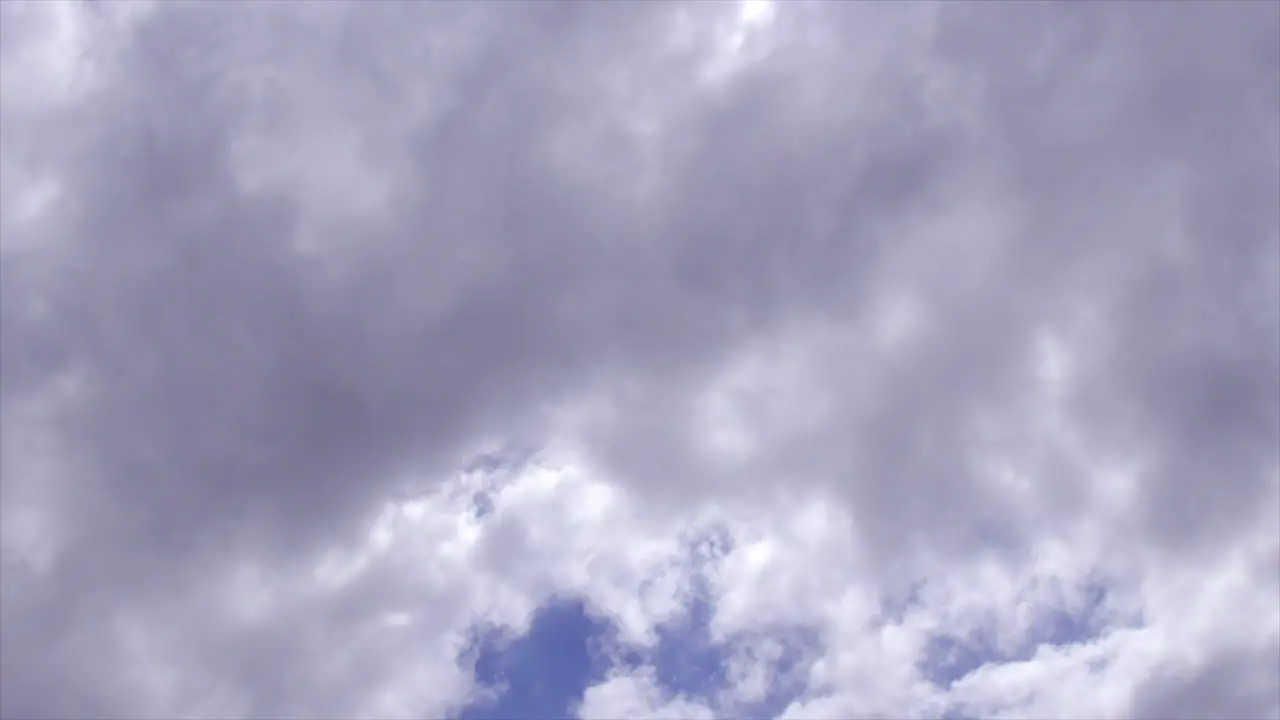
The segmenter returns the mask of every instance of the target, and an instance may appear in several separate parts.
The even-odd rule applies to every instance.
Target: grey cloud
[[[1182,674],[1167,672],[1151,679],[1140,687],[1134,702],[1132,717],[1143,720],[1161,718],[1173,720],[1190,720],[1194,718],[1268,718],[1280,715],[1280,689],[1274,679],[1276,666],[1280,664],[1280,642],[1267,644],[1261,651],[1232,651],[1210,658],[1194,671]]]
[[[42,322],[14,321],[7,301],[4,333],[6,390],[36,381],[46,354],[59,354],[87,372],[88,388],[61,421],[85,474],[65,481],[75,499],[56,509],[70,557],[34,593],[86,609],[59,613],[70,625],[41,642],[5,642],[5,714],[46,712],[80,715],[165,712],[132,697],[99,669],[121,640],[93,619],[168,593],[225,563],[239,546],[286,563],[362,532],[407,464],[429,473],[454,467],[466,441],[517,429],[523,417],[624,349],[663,348],[667,336],[696,353],[711,343],[679,323],[648,323],[649,285],[663,272],[662,256],[623,237],[628,228],[578,207],[589,201],[548,172],[541,153],[547,133],[573,119],[549,99],[564,79],[524,60],[561,47],[562,19],[586,24],[568,38],[612,33],[613,23],[662,11],[631,6],[612,13],[565,4],[546,19],[519,9],[472,20],[483,46],[456,71],[453,107],[439,123],[369,140],[410,156],[389,200],[395,215],[342,228],[361,235],[335,278],[311,269],[289,246],[315,208],[306,197],[240,191],[230,162],[237,137],[256,122],[234,74],[238,51],[259,51],[253,33],[309,32],[307,15],[279,18],[274,10],[190,6],[160,10],[138,27],[126,50],[104,69],[109,86],[71,120],[86,136],[64,170],[68,198],[63,268],[37,288],[51,307]],[[242,673],[244,651],[209,647],[216,672],[241,679],[251,715],[287,712],[316,687],[263,686],[279,673]],[[285,627],[245,647],[275,667],[299,662],[316,651]],[[378,13],[408,11],[395,7],[350,15],[354,33],[382,31]],[[348,63],[339,61],[352,91],[340,103],[390,99],[353,80]],[[378,118],[361,108],[341,133],[361,133]],[[61,655],[36,648],[63,639],[93,653]],[[48,693],[56,681],[77,677],[86,695]],[[619,315],[647,323],[648,340],[640,341]],[[435,8],[384,22],[432,22]],[[551,68],[562,73],[589,58],[570,55]],[[23,273],[22,260],[6,260],[6,281]],[[345,49],[362,53],[376,49],[371,37]],[[350,171],[320,162],[306,173]],[[631,279],[612,276],[627,264],[640,270]],[[593,295],[600,297],[599,313],[581,303]],[[5,294],[27,292],[19,276]],[[303,95],[295,113],[312,112]],[[413,88],[384,88],[393,98]]]
[[[768,454],[774,460],[736,473],[763,478],[828,476],[848,488],[871,557],[891,568],[918,547],[934,553],[973,548],[975,526],[1014,509],[968,460],[983,442],[981,420],[1009,438],[1020,438],[1019,402],[1033,389],[1034,340],[1041,329],[1071,327],[1083,308],[1096,307],[1102,332],[1078,348],[1083,373],[1067,400],[1068,411],[1100,446],[1117,457],[1150,456],[1140,529],[1176,549],[1200,542],[1213,549],[1267,491],[1280,444],[1280,354],[1275,287],[1280,180],[1275,142],[1276,26],[1275,9],[1252,6],[1165,8],[1039,5],[1014,8],[966,6],[945,11],[936,43],[904,43],[900,53],[971,82],[980,121],[976,131],[945,124],[930,131],[919,80],[888,73],[877,89],[900,101],[877,122],[846,112],[836,79],[806,112],[842,120],[777,142],[787,157],[762,156],[746,131],[708,130],[704,165],[733,178],[689,194],[705,205],[717,196],[740,209],[766,195],[767,220],[736,214],[694,245],[706,268],[696,285],[736,282],[742,294],[724,293],[749,306],[773,289],[774,272],[804,288],[807,307],[838,318],[861,308],[875,276],[909,252],[933,279],[923,288],[936,324],[917,350],[874,379],[856,352],[824,366],[823,381],[842,407],[826,431]],[[658,494],[712,477],[670,418],[687,414],[687,392],[675,389],[665,402],[649,395],[626,408],[615,455],[637,478],[674,477]],[[968,197],[1016,223],[1008,238],[979,227],[959,256],[912,238],[909,219],[936,211],[945,198]],[[1047,450],[1035,471],[1071,511],[1085,508],[1092,493],[1080,468]],[[768,122],[768,110],[725,115],[724,123],[747,129]],[[830,234],[806,233],[789,222],[830,212]],[[1157,193],[1172,172],[1186,178],[1181,197],[1162,200]],[[993,169],[998,180],[989,194],[962,195]],[[895,146],[893,124],[923,127]],[[841,28],[854,44],[862,31],[857,16]],[[798,205],[801,198],[829,199],[816,210]],[[752,167],[767,191],[751,192]],[[789,157],[801,163],[799,173],[787,173]],[[868,159],[861,143],[880,145]]]
[[[1114,453],[1146,451],[1154,460],[1135,537],[1219,548],[1246,507],[1264,495],[1280,441],[1280,317],[1275,304],[1277,245],[1276,55],[1280,24],[1274,6],[970,6],[941,9],[937,36],[904,30],[920,11],[810,4],[781,12],[773,56],[717,91],[697,91],[690,76],[696,53],[667,44],[677,11],[714,17],[712,5],[542,3],[517,5],[279,3],[248,6],[181,5],[158,8],[101,69],[102,87],[56,118],[6,113],[6,146],[50,124],[69,148],[46,152],[68,185],[46,255],[8,256],[0,273],[4,414],[60,370],[80,367],[89,385],[58,421],[76,457],[55,513],[71,558],[38,583],[6,569],[3,714],[164,712],[128,703],[94,661],[53,647],[99,645],[108,659],[119,641],[91,618],[165,597],[246,549],[287,567],[360,533],[409,467],[438,475],[460,465],[467,447],[483,437],[537,435],[551,403],[599,390],[617,397],[618,420],[588,430],[594,458],[662,509],[737,482],[745,494],[800,475],[820,478],[849,497],[864,544],[886,569],[914,551],[963,552],[978,522],[1017,511],[968,464],[980,414],[1015,407],[1031,387],[1031,339],[1089,295],[1109,317],[1069,406]],[[812,436],[767,448],[757,468],[709,468],[673,419],[687,416],[692,391],[743,341],[814,315],[850,322],[903,258],[921,260],[936,330],[868,387],[857,355],[823,358],[815,367],[838,403],[830,423]],[[200,670],[230,683],[257,716],[319,708],[305,667],[291,686],[254,667],[288,665],[316,652],[304,626],[334,609],[319,608],[263,637],[193,642]],[[994,176],[988,211],[1016,218],[1012,237],[971,237],[973,265],[958,263],[943,241],[915,239],[916,220]],[[951,73],[977,111],[977,126],[948,119],[900,60]],[[620,130],[622,81],[662,116],[659,136],[647,142]],[[1158,208],[1147,193],[1169,165],[1194,178],[1181,202]],[[1048,458],[1058,494],[1083,512],[1090,493],[1066,460]],[[871,71],[850,60],[880,32],[901,40]],[[284,173],[278,185],[245,190],[239,177],[251,171]],[[660,177],[647,196],[632,194],[651,160]],[[309,237],[328,251],[304,256],[293,244]],[[1038,47],[1054,48],[1038,67],[1024,61]],[[37,297],[49,308],[38,321],[25,309]],[[997,419],[1016,437],[1013,410]],[[6,465],[7,500],[19,481]],[[827,44],[805,44],[815,27]]]

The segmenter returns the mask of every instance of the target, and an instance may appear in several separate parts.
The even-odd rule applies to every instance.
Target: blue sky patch
[[[999,650],[989,627],[980,627],[965,635],[941,634],[930,638],[920,665],[923,676],[936,685],[949,689],[954,683],[988,664],[999,664],[1029,660],[1041,645],[1061,646],[1087,642],[1097,637],[1102,629],[1098,615],[1107,598],[1107,589],[1102,583],[1090,583],[1084,590],[1085,600],[1082,606],[1073,613],[1064,608],[1052,608],[1044,611],[1021,640],[1013,653]]]
[[[458,716],[458,720],[507,720],[561,718],[570,717],[575,706],[581,701],[585,689],[602,679],[607,669],[601,661],[601,654],[593,651],[595,639],[608,635],[610,623],[588,613],[582,602],[575,600],[557,600],[537,611],[527,634],[512,638],[492,629],[484,632],[478,644],[475,668],[477,684],[498,689],[497,703],[477,703],[464,709]]]
[[[798,628],[779,628],[714,643],[710,631],[715,609],[702,572],[695,571],[693,592],[683,612],[657,628],[657,644],[649,649],[619,644],[616,624],[594,614],[578,599],[558,599],[538,610],[526,634],[517,637],[499,628],[476,627],[469,657],[474,658],[477,684],[491,690],[493,697],[478,700],[457,714],[457,720],[506,720],[571,717],[587,688],[604,680],[609,671],[652,667],[660,689],[667,698],[682,697],[740,717],[774,717],[805,690],[806,672],[820,645],[816,632]],[[782,656],[773,668],[770,689],[760,700],[732,708],[716,708],[720,693],[728,687],[726,669],[735,651],[772,640],[782,645]],[[694,566],[700,568],[725,552],[732,542],[725,534],[712,533],[689,544]]]

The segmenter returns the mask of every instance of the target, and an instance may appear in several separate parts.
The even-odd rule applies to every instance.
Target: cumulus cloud
[[[0,6],[0,562],[0,715],[7,717],[412,717],[453,715],[502,691],[476,679],[475,635],[483,627],[521,636],[546,604],[573,597],[617,632],[594,650],[612,664],[574,708],[584,717],[847,716],[1116,717],[1280,717],[1280,149],[1280,9],[1270,3],[900,4],[896,3],[6,3]],[[659,669],[680,634],[695,635],[717,664],[700,689],[678,688]]]

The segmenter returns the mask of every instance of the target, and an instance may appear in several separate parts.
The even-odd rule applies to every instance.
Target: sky
[[[0,716],[7,718],[915,718],[1280,718],[1280,4],[1263,2],[351,2],[137,2],[0,2]]]

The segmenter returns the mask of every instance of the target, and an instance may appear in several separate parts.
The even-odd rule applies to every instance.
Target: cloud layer
[[[1270,4],[477,3],[47,4],[0,5],[0,321],[1,716],[8,717],[418,717],[454,714],[488,692],[473,668],[476,627],[528,628],[539,606],[571,596],[617,630],[605,654],[634,654],[584,694],[584,716],[706,717],[760,707],[786,685],[786,716],[1280,717],[1280,193],[1280,9]],[[724,677],[715,694],[680,694],[655,671],[664,638],[698,607]]]

